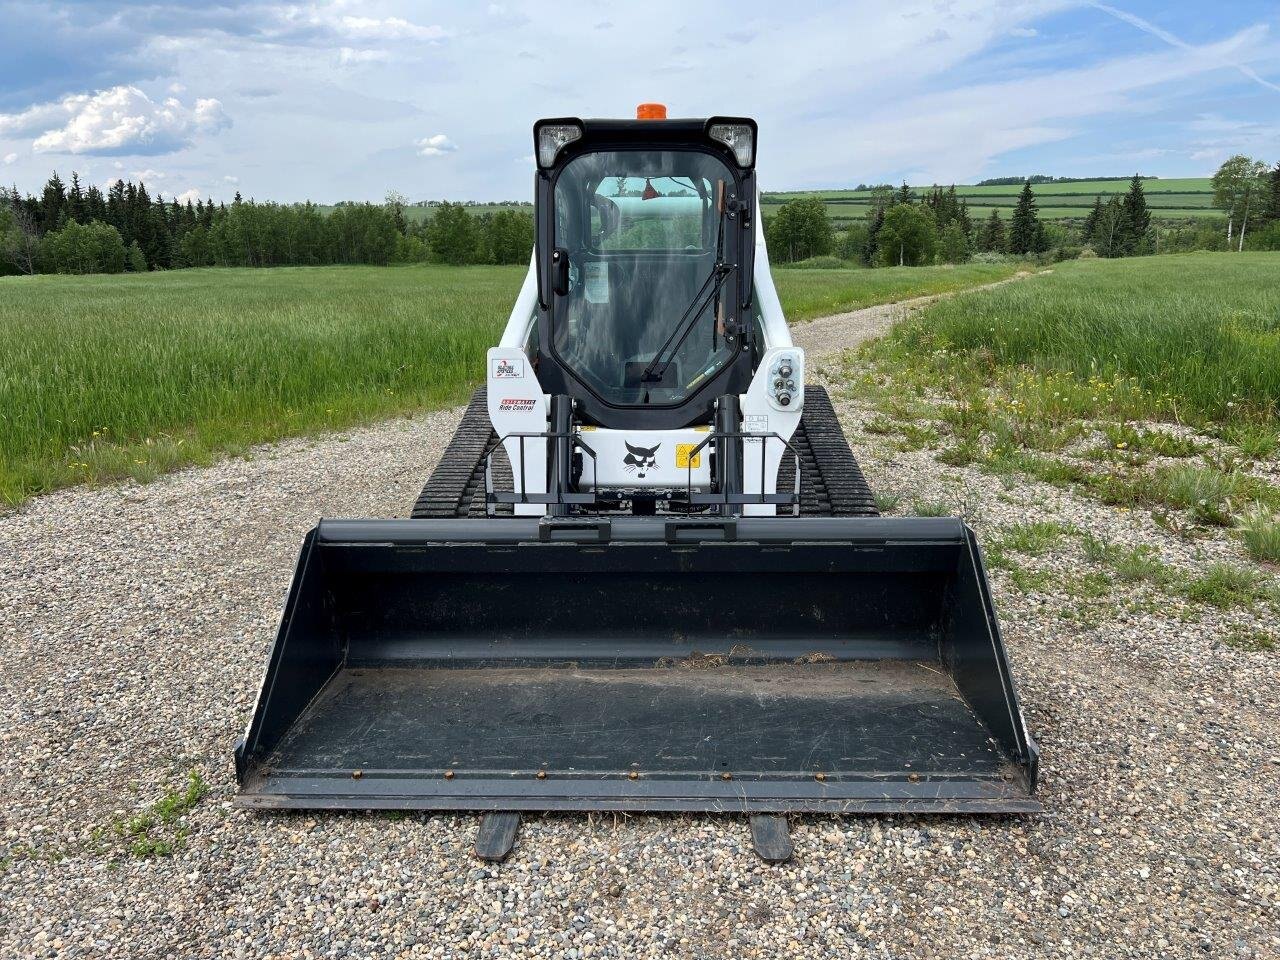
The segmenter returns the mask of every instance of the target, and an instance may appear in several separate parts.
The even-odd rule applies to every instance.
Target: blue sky
[[[531,191],[531,122],[541,116],[627,116],[644,100],[666,101],[674,115],[749,114],[761,123],[760,170],[766,189],[848,186],[861,181],[959,182],[1021,174],[1201,176],[1238,151],[1275,163],[1280,157],[1280,3],[1243,0],[1213,3],[1140,0],[936,0],[779,5],[775,0],[710,4],[649,0],[645,3],[421,2],[246,3],[230,2],[67,3],[0,0],[0,179],[34,191],[54,168],[102,184],[120,176],[145,179],[153,193],[286,200],[380,199],[391,188],[413,198],[528,199]]]

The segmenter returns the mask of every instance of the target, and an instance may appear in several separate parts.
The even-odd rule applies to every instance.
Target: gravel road
[[[805,350],[810,361],[854,347],[866,340],[881,336],[895,323],[909,314],[929,304],[956,294],[944,293],[874,306],[821,318],[792,326],[793,341]],[[1009,278],[973,288],[969,291],[990,289],[1023,280],[1033,275],[1028,271],[1022,271]]]
[[[1280,721],[1280,654],[1225,648],[1221,633],[1256,613],[1211,614],[1127,588],[1115,606],[1085,619],[1072,598],[1019,588],[1001,571],[993,581],[1029,722],[1041,744],[1044,814],[1030,818],[804,817],[792,822],[797,858],[774,868],[755,859],[742,818],[690,816],[527,817],[512,860],[496,868],[469,857],[478,819],[454,815],[251,814],[234,809],[230,750],[247,719],[302,535],[318,516],[403,515],[461,413],[451,410],[313,441],[294,441],[147,485],[71,490],[38,499],[0,519],[0,683],[7,709],[0,716],[0,957],[883,957],[1280,957]],[[966,511],[984,539],[1012,521],[1056,518],[1108,536],[1153,543],[1169,563],[1188,567],[1236,549],[1227,539],[1190,545],[1156,527],[1147,515],[1100,507],[1056,489],[939,466],[927,452],[905,453],[861,428],[869,412],[847,399],[839,408],[873,486],[904,500],[941,500]],[[131,821],[196,769],[210,786],[208,794],[174,823]],[[885,310],[877,309],[799,328],[805,345],[884,328]],[[1069,539],[1035,561],[1049,570],[1086,572],[1077,544]],[[129,832],[174,842],[171,855],[138,856]]]

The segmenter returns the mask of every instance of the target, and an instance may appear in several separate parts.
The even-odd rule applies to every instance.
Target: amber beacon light
[[[642,103],[637,106],[636,115],[636,120],[663,120],[667,119],[667,108],[665,104],[657,103]]]

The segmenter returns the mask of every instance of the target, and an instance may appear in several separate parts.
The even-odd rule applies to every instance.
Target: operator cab
[[[753,374],[752,271],[755,223],[754,122],[748,119],[668,120],[659,104],[642,105],[637,120],[543,120],[534,127],[538,165],[536,195],[538,296],[536,334],[531,354],[546,393],[572,396],[577,422],[613,429],[674,429],[711,422],[717,396],[746,392]]]

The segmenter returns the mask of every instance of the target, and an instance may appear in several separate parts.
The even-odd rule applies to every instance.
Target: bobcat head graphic
[[[633,473],[640,479],[644,479],[648,470],[656,470],[658,466],[655,454],[661,445],[660,443],[650,448],[646,448],[633,445],[624,441],[628,452],[623,461],[626,472]]]

